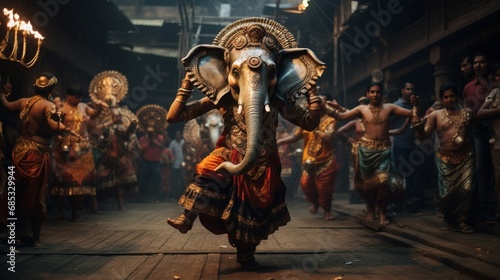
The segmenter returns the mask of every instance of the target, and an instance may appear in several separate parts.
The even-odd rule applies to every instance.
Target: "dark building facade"
[[[500,2],[491,0],[454,1],[448,0],[429,1],[391,0],[367,1],[340,1],[335,11],[334,40],[332,52],[334,57],[335,69],[332,88],[338,99],[349,105],[353,106],[360,95],[364,94],[367,84],[373,80],[380,80],[384,84],[389,98],[393,100],[399,97],[401,84],[408,81],[413,82],[425,105],[430,106],[439,96],[438,89],[444,82],[453,81],[462,87],[466,82],[459,71],[460,58],[464,55],[470,55],[481,50],[489,55],[492,65],[500,59],[500,54],[497,50],[500,32],[500,23],[497,19],[500,15]]]

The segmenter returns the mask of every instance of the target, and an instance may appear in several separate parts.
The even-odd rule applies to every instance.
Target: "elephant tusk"
[[[266,94],[264,102],[265,106],[265,110],[268,114],[271,110],[270,109],[270,105],[269,105],[270,103],[268,94],[267,96]]]
[[[240,114],[242,113],[243,105],[242,104],[238,104],[238,108],[237,113]]]

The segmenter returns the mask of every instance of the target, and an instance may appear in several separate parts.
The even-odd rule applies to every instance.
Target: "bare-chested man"
[[[470,134],[473,120],[475,116],[473,110],[466,108],[461,108],[457,103],[457,86],[453,83],[446,83],[440,87],[440,95],[444,108],[442,109],[433,111],[427,118],[425,125],[416,127],[420,138],[429,137],[435,129],[439,142],[436,154],[437,158],[438,176],[438,183],[440,194],[440,199],[438,202],[438,207],[442,212],[444,216],[444,221],[450,226],[456,227],[464,233],[471,233],[475,230],[468,224],[469,212],[472,208],[473,198],[473,192],[476,188],[477,183],[474,140]]]
[[[35,95],[30,98],[24,98],[11,102],[7,101],[6,96],[10,94],[12,87],[8,84],[4,86],[6,93],[0,94],[0,99],[3,105],[7,110],[19,113],[21,124],[21,135],[17,140],[12,153],[14,165],[15,188],[16,210],[18,225],[16,229],[16,237],[37,246],[40,241],[40,230],[46,211],[46,198],[50,168],[50,146],[53,135],[58,131],[65,130],[65,126],[58,120],[55,105],[48,99],[57,81],[56,77],[51,73],[43,73],[35,80]],[[31,223],[33,238],[31,240],[24,231],[29,220]],[[2,207],[2,211],[6,211],[8,207]]]
[[[344,120],[356,118],[360,118],[365,128],[364,136],[359,139],[358,150],[358,163],[355,169],[355,188],[365,200],[367,213],[365,222],[372,223],[375,217],[375,209],[378,209],[380,222],[380,226],[384,226],[390,223],[390,219],[386,215],[387,204],[396,198],[395,192],[400,193],[404,191],[402,178],[398,176],[395,170],[391,164],[391,143],[389,138],[390,118],[393,115],[404,117],[412,117],[412,110],[405,109],[393,104],[382,104],[382,97],[383,86],[379,83],[373,83],[368,86],[366,94],[370,102],[368,105],[360,105],[344,113],[334,110],[330,115],[339,120]],[[328,103],[332,107],[337,106],[333,103]]]
[[[58,220],[64,220],[64,198],[67,197],[71,199],[71,221],[78,221],[82,220],[77,211],[81,205],[85,195],[93,196],[93,211],[97,211],[97,206],[95,182],[95,169],[94,160],[89,139],[88,124],[90,117],[96,117],[105,104],[100,102],[96,110],[90,107],[86,104],[80,102],[83,93],[82,89],[76,86],[69,86],[66,91],[66,99],[59,108],[62,118],[62,123],[70,129],[70,133],[58,138],[53,151],[55,165],[54,170],[55,176],[51,192],[56,198],[58,210]]]

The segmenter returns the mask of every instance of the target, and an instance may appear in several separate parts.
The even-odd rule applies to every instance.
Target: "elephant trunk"
[[[243,104],[244,116],[246,127],[247,142],[246,143],[246,151],[243,159],[240,163],[236,164],[229,162],[223,162],[214,170],[225,170],[232,175],[238,175],[246,172],[255,166],[255,161],[259,155],[259,137],[262,130],[262,126],[265,101],[267,100],[267,90],[254,90],[240,93],[241,103]]]

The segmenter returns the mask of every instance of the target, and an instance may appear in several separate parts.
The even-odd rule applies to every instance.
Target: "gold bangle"
[[[180,92],[179,93],[178,91],[177,96],[185,96],[189,98],[191,95],[190,93]]]
[[[334,108],[327,104],[326,104],[325,108],[324,108],[327,114],[333,114]]]
[[[311,108],[310,106],[309,111],[312,111],[321,110],[321,107]]]
[[[321,102],[322,100],[320,96],[316,95],[312,96],[309,96],[308,100],[308,104],[311,104],[317,102]]]
[[[194,90],[190,89],[192,90],[189,89],[186,89],[181,87],[181,88],[178,89],[179,92],[189,93],[189,94]]]
[[[175,98],[175,101],[177,101],[184,104],[186,103],[186,100],[181,99],[179,98]]]

